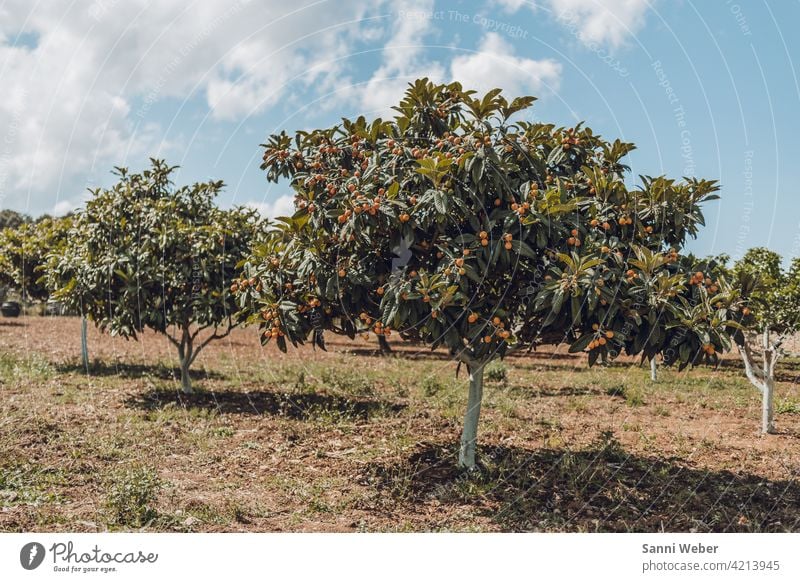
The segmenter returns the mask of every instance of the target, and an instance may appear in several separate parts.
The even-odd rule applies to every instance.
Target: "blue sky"
[[[151,154],[181,165],[180,181],[223,179],[229,184],[220,204],[255,204],[267,215],[286,212],[290,199],[285,185],[269,185],[258,167],[262,151],[258,146],[270,132],[330,125],[343,116],[384,115],[408,82],[422,75],[484,89],[498,85],[513,94],[538,95],[530,117],[563,125],[583,120],[604,136],[636,142],[638,150],[628,158],[635,174],[691,175],[721,180],[723,199],[706,207],[708,226],[690,248],[700,254],[726,252],[736,257],[752,246],[768,245],[787,257],[800,255],[800,198],[797,191],[800,88],[795,60],[800,56],[800,41],[790,28],[800,20],[799,2],[593,0],[377,1],[326,0],[310,1],[168,2],[92,0],[63,3],[60,8],[15,0],[0,2],[0,78],[5,96],[0,102],[0,206],[33,213],[64,212],[81,204],[87,187],[109,185],[115,164],[141,168]]]

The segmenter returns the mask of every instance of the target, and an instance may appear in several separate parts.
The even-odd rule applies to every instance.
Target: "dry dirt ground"
[[[800,361],[789,359],[782,364],[777,395],[779,434],[763,437],[758,434],[760,399],[733,358],[716,370],[664,371],[655,385],[636,361],[623,361],[589,370],[584,358],[567,355],[563,348],[511,358],[489,369],[480,436],[480,471],[465,476],[454,467],[455,447],[466,398],[466,378],[443,353],[394,344],[395,356],[378,357],[375,342],[328,337],[329,351],[292,350],[286,355],[258,344],[255,330],[239,330],[202,353],[195,367],[196,396],[181,396],[174,374],[174,353],[164,338],[149,334],[130,342],[90,332],[91,368],[80,367],[78,319],[28,317],[0,322],[0,531],[91,531],[116,530],[179,531],[800,531]]]

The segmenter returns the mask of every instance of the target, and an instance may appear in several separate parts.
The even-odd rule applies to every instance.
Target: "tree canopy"
[[[684,365],[709,359],[731,344],[724,330],[729,314],[712,306],[723,301],[718,283],[684,267],[679,248],[704,224],[701,204],[716,198],[715,181],[642,176],[638,188],[627,188],[624,158],[635,146],[616,140],[609,143],[582,124],[567,128],[519,119],[535,100],[533,96],[507,100],[498,88],[481,97],[455,83],[440,86],[423,79],[409,86],[393,120],[346,120],[332,128],[270,136],[265,146],[263,167],[271,180],[288,179],[295,192],[296,214],[281,220],[281,234],[259,249],[246,264],[241,282],[235,287],[248,322],[262,326],[264,342],[274,339],[282,349],[311,339],[324,348],[322,332],[328,330],[354,337],[356,333],[397,334],[402,338],[445,347],[473,371],[511,349],[568,341],[571,351],[587,351],[590,364],[622,354],[664,355],[666,362]]]
[[[0,283],[19,289],[23,299],[46,300],[50,295],[50,290],[46,283],[44,270],[49,253],[60,253],[66,244],[66,239],[71,223],[70,217],[58,218],[45,217],[35,222],[24,221],[0,231]]]
[[[250,245],[264,227],[256,212],[247,208],[219,209],[214,200],[224,184],[219,180],[174,188],[171,177],[175,169],[161,160],[151,160],[151,167],[139,173],[131,173],[125,168],[116,168],[118,182],[109,189],[96,189],[84,208],[77,213],[69,233],[70,243],[64,252],[50,255],[49,276],[57,298],[95,322],[100,329],[127,338],[134,338],[146,328],[165,334],[178,349],[184,389],[190,391],[189,367],[208,342],[226,336],[236,324],[233,318],[236,306],[229,287],[239,271],[237,265],[249,253]],[[214,331],[201,339],[200,334],[207,329]]]

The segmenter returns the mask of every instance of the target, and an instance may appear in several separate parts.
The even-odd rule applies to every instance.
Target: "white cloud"
[[[532,0],[494,0],[494,3],[499,5],[505,9],[511,12],[515,12],[521,8],[525,6],[535,7],[535,6]]]
[[[0,208],[11,207],[35,213],[61,211],[81,203],[86,187],[106,182],[113,164],[140,168],[146,155],[160,155],[177,160],[190,144],[163,138],[171,120],[160,106],[167,98],[176,100],[175,115],[187,101],[205,101],[214,121],[239,121],[272,107],[309,105],[301,100],[332,92],[334,97],[310,105],[314,112],[346,103],[373,114],[383,114],[398,101],[410,81],[425,76],[441,82],[456,78],[471,86],[501,85],[511,93],[526,93],[557,85],[560,67],[551,60],[538,61],[518,54],[496,34],[485,36],[476,55],[438,48],[434,59],[427,46],[441,43],[438,32],[448,24],[436,20],[434,0],[407,0],[400,5],[384,0],[365,2],[358,0],[257,0],[157,2],[150,0],[82,0],[44,5],[23,0],[6,0],[0,4],[0,74],[5,92],[0,100]],[[363,48],[372,49],[377,42],[385,42],[379,65],[367,78],[354,76],[351,56]],[[586,16],[578,0],[565,0],[564,4]],[[501,0],[511,10],[521,2]],[[615,4],[625,6],[634,0],[616,0]],[[172,128],[169,135],[182,135],[181,130]],[[588,13],[587,24],[597,18]]]
[[[271,202],[261,201],[263,202],[253,201],[247,202],[245,205],[258,211],[261,216],[267,218],[274,218],[280,216],[289,216],[293,215],[295,211],[294,206],[294,197],[291,195],[283,195]]]
[[[140,166],[145,155],[173,155],[188,144],[164,142],[163,134],[171,119],[152,113],[155,105],[167,98],[180,100],[205,99],[217,120],[238,120],[291,98],[292,92],[343,74],[337,58],[347,55],[369,23],[361,20],[380,9],[380,4],[349,0],[314,1],[240,0],[229,3],[199,0],[188,3],[145,0],[79,0],[45,5],[24,0],[7,0],[0,5],[0,76],[4,90],[0,105],[0,206],[40,212],[62,209],[78,199],[85,188],[106,178],[112,165]]]
[[[558,20],[567,25],[576,28],[580,39],[586,43],[603,43],[612,46],[619,46],[640,30],[644,24],[646,12],[649,6],[648,0],[548,0],[551,8]]]
[[[392,13],[390,27],[392,35],[383,47],[381,64],[366,83],[348,85],[343,82],[337,93],[337,102],[356,102],[360,112],[390,117],[395,114],[390,108],[399,102],[409,83],[421,77],[427,77],[440,81],[446,76],[446,68],[439,63],[429,61],[424,58],[429,37],[437,32],[433,16],[435,4],[434,0],[410,0],[402,4],[402,9]]]
[[[516,56],[513,47],[498,34],[490,32],[484,36],[476,53],[463,54],[459,48],[452,49],[456,54],[449,63],[429,58],[424,49],[431,44],[437,32],[433,0],[417,0],[403,4],[404,10],[398,13],[398,22],[393,35],[384,46],[382,63],[367,82],[339,92],[339,100],[357,101],[360,112],[389,116],[395,115],[390,108],[398,103],[410,82],[423,76],[437,82],[460,81],[465,88],[484,91],[500,86],[509,96],[557,90],[562,69],[560,64],[550,59],[539,60]],[[517,4],[511,0],[503,0],[512,7]]]
[[[73,201],[68,200],[64,200],[56,203],[53,207],[52,213],[56,216],[62,216],[78,208],[79,204]]]
[[[477,89],[481,93],[496,87],[501,87],[508,96],[516,96],[532,92],[537,93],[544,90],[551,92],[557,90],[562,70],[560,63],[550,59],[537,60],[515,56],[513,47],[496,33],[489,33],[483,38],[477,53],[457,56],[451,63],[451,77],[461,82],[465,88]]]
[[[578,38],[586,44],[599,43],[614,47],[624,44],[644,26],[646,13],[653,0],[542,0],[535,2],[531,0],[494,0],[495,4],[512,13],[524,8],[535,10],[539,15],[548,11],[554,18],[575,32]],[[546,11],[538,10],[544,6]]]

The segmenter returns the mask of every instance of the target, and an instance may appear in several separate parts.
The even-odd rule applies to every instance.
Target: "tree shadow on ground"
[[[12,320],[6,319],[0,319],[0,327],[27,327],[26,323],[19,321]]]
[[[596,388],[586,387],[576,387],[570,386],[559,388],[532,387],[529,385],[516,384],[509,387],[516,393],[532,398],[560,397],[579,396],[586,396],[590,395],[597,396],[605,394],[607,392]]]
[[[395,345],[392,345],[392,352],[383,355],[376,346],[376,348],[359,347],[355,348],[351,347],[346,348],[342,350],[351,355],[362,357],[396,358],[400,359],[426,361],[424,360],[437,361],[457,361],[454,357],[445,352],[439,351],[432,351],[424,346],[407,348],[403,346]]]
[[[645,457],[628,454],[612,436],[606,434],[588,450],[537,449],[494,446],[482,446],[478,470],[468,475],[456,467],[456,448],[437,444],[422,444],[418,451],[396,464],[370,464],[361,475],[361,482],[373,486],[396,502],[419,508],[435,499],[438,503],[469,507],[478,514],[492,518],[503,531],[722,532],[800,531],[800,480],[771,481],[755,475],[692,468],[679,459]]]
[[[800,359],[790,358],[781,358],[777,367],[778,370],[800,372]],[[743,371],[744,370],[744,366],[740,358],[738,357],[734,359],[725,359],[720,362],[720,367],[731,368],[737,368]]]
[[[180,380],[180,369],[160,364],[140,364],[122,363],[110,364],[97,361],[90,364],[88,369],[79,363],[66,363],[56,365],[56,370],[60,373],[72,373],[100,377],[140,378],[145,377],[151,377],[163,380]],[[218,380],[227,378],[224,374],[210,370],[194,369],[190,371],[190,379],[200,381],[206,379]]]
[[[800,383],[800,372],[792,374],[784,372],[776,371],[775,374],[775,378],[778,382],[790,384],[795,384]]]
[[[330,420],[368,420],[372,417],[394,415],[406,408],[404,404],[368,399],[359,399],[314,392],[301,392],[293,393],[273,391],[263,391],[239,392],[235,391],[203,392],[188,395],[177,391],[154,390],[143,394],[130,397],[125,402],[125,406],[150,411],[176,406],[186,409],[201,409],[212,410],[222,414],[271,415],[297,420],[325,419]]]
[[[796,364],[792,362],[781,361],[778,366],[775,372],[775,378],[778,382],[794,384],[800,382],[800,364]],[[719,367],[731,371],[737,371],[744,375],[744,366],[740,360],[723,360],[719,363]]]

